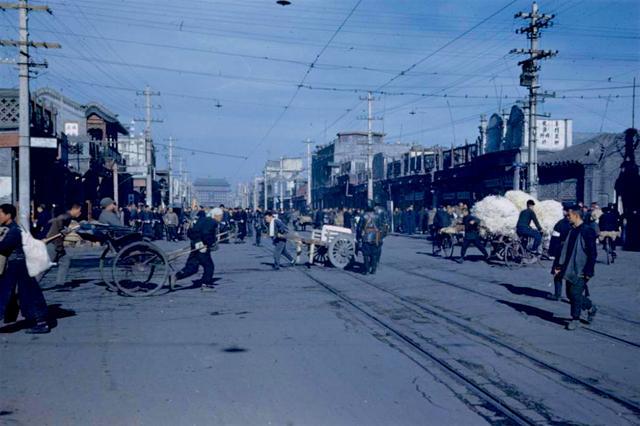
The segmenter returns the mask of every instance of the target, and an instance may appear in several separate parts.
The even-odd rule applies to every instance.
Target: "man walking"
[[[569,330],[574,330],[580,326],[580,317],[583,310],[588,312],[587,322],[591,323],[597,311],[596,306],[589,300],[587,283],[594,275],[594,270],[597,254],[595,230],[583,222],[580,207],[574,206],[569,209],[568,218],[571,223],[572,228],[562,249],[558,263],[554,272],[559,275],[558,279],[564,279],[566,283],[567,295],[571,304],[571,320],[565,327]]]
[[[273,270],[280,270],[280,259],[282,255],[290,262],[291,266],[295,266],[295,260],[287,250],[286,246],[287,244],[287,237],[289,230],[280,218],[275,218],[272,212],[270,210],[264,214],[265,221],[269,227],[269,235],[272,239],[274,249],[273,258],[274,256]]]
[[[554,258],[551,272],[554,277],[554,294],[549,296],[550,299],[558,301],[561,299],[562,291],[562,277],[555,272],[558,267],[560,257],[563,247],[572,228],[572,225],[568,217],[568,210],[565,206],[563,210],[564,217],[555,224],[551,237],[549,248],[549,255]]]
[[[29,276],[24,252],[22,248],[22,232],[20,228],[15,222],[16,208],[10,204],[1,204],[0,209],[0,254],[6,258],[6,268],[0,277],[0,319],[4,318],[7,306],[17,286],[20,306],[23,315],[32,326],[26,333],[33,334],[49,333],[50,329],[47,319],[48,314],[47,305],[42,292],[35,278]]]
[[[488,254],[484,246],[481,242],[480,233],[480,220],[475,216],[471,215],[467,209],[463,209],[462,212],[465,232],[462,245],[460,258],[458,262],[463,264],[468,247],[472,244],[482,252],[485,261],[488,260]]]
[[[380,219],[372,207],[367,207],[363,216],[359,222],[356,236],[361,246],[364,262],[364,266],[363,275],[375,274],[381,254],[381,248],[383,236],[383,231],[381,227]]]
[[[64,238],[60,237],[53,240],[47,245],[47,250],[53,263],[57,263],[58,266],[55,285],[60,286],[65,284],[71,261],[71,257],[67,252],[64,246]],[[57,216],[50,221],[50,227],[46,237],[49,238],[57,235],[61,233],[70,225],[71,221],[80,217],[83,209],[79,203],[73,203],[67,212]]]
[[[433,236],[434,242],[437,248],[436,252],[440,252],[440,245],[442,238],[441,230],[448,227],[452,225],[453,219],[453,215],[449,212],[449,208],[441,205],[434,215],[433,228],[434,235]]]
[[[203,274],[199,282],[201,285],[202,290],[214,289],[213,275],[215,270],[215,266],[211,256],[211,250],[216,243],[219,224],[223,217],[223,211],[219,208],[214,208],[212,211],[213,218],[207,216],[207,214],[202,210],[197,213],[197,220],[187,234],[191,242],[191,251],[183,269],[170,278],[173,286],[176,282],[189,277],[197,273],[200,266],[203,266]]]
[[[164,215],[163,220],[166,227],[166,237],[167,241],[177,241],[177,228],[179,223],[179,219],[177,215],[174,211],[173,208],[169,208],[166,214]]]
[[[254,215],[254,221],[255,241],[254,246],[261,247],[261,241],[262,235],[265,229],[264,218],[261,209],[257,208]]]

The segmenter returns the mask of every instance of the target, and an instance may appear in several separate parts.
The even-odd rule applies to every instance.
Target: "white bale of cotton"
[[[505,197],[492,195],[486,197],[474,205],[472,209],[472,214],[481,220],[481,225],[487,228],[491,233],[499,235],[513,235],[515,232],[515,227],[518,219],[519,211],[511,201]]]
[[[532,200],[538,205],[538,200],[534,197],[530,195],[523,191],[517,190],[510,190],[505,193],[505,197],[513,203],[519,211],[525,210],[527,207],[527,201]]]
[[[551,234],[556,223],[563,218],[563,207],[560,202],[553,200],[542,200],[534,206],[534,210],[542,227],[545,234]]]

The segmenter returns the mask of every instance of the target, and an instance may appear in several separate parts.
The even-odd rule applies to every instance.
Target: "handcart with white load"
[[[330,264],[336,268],[343,269],[347,267],[353,260],[356,254],[356,244],[355,237],[351,229],[343,227],[330,225],[324,225],[321,230],[316,229],[312,231],[310,238],[306,238],[296,235],[288,238],[296,244],[297,249],[296,251],[298,260],[302,252],[304,247],[306,247],[309,261],[309,264],[319,263],[322,264]]]

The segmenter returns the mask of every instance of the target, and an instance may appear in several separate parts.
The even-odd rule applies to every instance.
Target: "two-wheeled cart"
[[[80,237],[88,241],[97,242],[105,247],[99,261],[102,280],[110,289],[127,296],[150,296],[164,287],[173,268],[171,262],[196,250],[189,247],[166,253],[157,245],[143,237],[142,233],[126,227],[109,226],[97,223],[85,223],[76,231]],[[218,235],[218,241],[225,238],[227,233]]]
[[[312,231],[311,238],[305,238],[297,236],[288,238],[297,244],[297,258],[302,253],[303,247],[307,247],[307,252],[310,266],[315,263],[328,264],[340,269],[346,268],[353,260],[356,254],[356,246],[355,237],[352,232],[351,229],[332,225],[324,225],[321,230],[316,229]]]

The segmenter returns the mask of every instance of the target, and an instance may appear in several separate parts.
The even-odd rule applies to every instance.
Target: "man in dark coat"
[[[47,233],[49,226],[49,222],[51,219],[51,212],[47,208],[45,204],[40,204],[36,210],[36,218],[33,224],[34,232],[33,231],[34,236],[38,239],[43,239]]]
[[[583,221],[580,208],[577,206],[569,208],[568,217],[573,227],[568,235],[555,268],[555,272],[559,279],[565,279],[567,295],[571,304],[571,320],[565,327],[569,330],[574,330],[580,326],[580,317],[583,310],[588,312],[587,322],[591,322],[598,310],[588,297],[587,283],[594,275],[595,264],[597,256],[596,239],[595,231]]]
[[[453,216],[448,210],[445,206],[440,206],[436,212],[434,218],[433,226],[434,238],[434,242],[439,252],[440,242],[442,238],[441,230],[448,227],[452,225],[453,221]]]
[[[600,232],[611,233],[617,233],[619,237],[620,225],[620,217],[613,204],[611,204],[603,210],[603,214],[599,217],[598,226]],[[611,239],[612,246],[611,244],[612,253],[615,258],[616,255],[615,249],[616,247],[616,239],[615,237]]]
[[[532,200],[528,200],[526,209],[520,212],[516,227],[516,232],[519,237],[529,237],[533,238],[533,244],[531,248],[531,252],[537,252],[542,239],[542,228],[533,209],[535,202]],[[537,231],[533,229],[529,226],[532,221],[537,229]]]
[[[463,217],[463,223],[465,231],[461,251],[461,255],[458,263],[463,263],[468,247],[472,244],[481,251],[486,261],[489,257],[480,237],[480,220],[475,216],[471,215],[467,209],[462,211]]]
[[[142,234],[146,237],[150,239],[154,239],[155,235],[153,226],[154,220],[153,213],[150,206],[146,205],[142,211],[139,216],[141,223]]]
[[[254,222],[255,240],[254,245],[260,247],[261,243],[262,234],[264,233],[265,229],[264,217],[262,212],[260,208],[257,208],[254,214]]]
[[[363,274],[375,274],[381,255],[382,241],[384,237],[384,229],[383,219],[371,207],[367,207],[364,214],[359,221],[356,233],[356,237],[362,251],[364,261]]]
[[[204,290],[210,289],[214,288],[213,276],[215,269],[214,263],[211,257],[211,251],[217,242],[218,223],[223,219],[223,211],[219,208],[214,208],[212,212],[213,218],[207,216],[205,212],[201,210],[197,214],[197,219],[195,223],[188,232],[188,236],[191,242],[191,251],[183,269],[175,274],[171,279],[171,284],[188,277],[192,276],[198,272],[199,266],[203,266],[203,274],[199,282]]]
[[[554,225],[549,246],[549,256],[553,258],[553,262],[551,270],[551,273],[554,277],[554,294],[548,296],[549,299],[558,301],[561,299],[562,291],[562,277],[555,273],[557,267],[564,243],[565,243],[568,235],[572,228],[571,222],[568,217],[568,208],[565,206],[563,210],[564,217]]]
[[[41,334],[49,332],[48,315],[47,305],[42,292],[35,278],[29,276],[26,264],[25,254],[22,247],[22,231],[15,221],[16,213],[16,207],[10,204],[1,204],[0,209],[0,254],[6,258],[6,269],[0,277],[0,320],[4,319],[7,307],[17,287],[21,313],[32,326],[27,332],[31,334]]]

